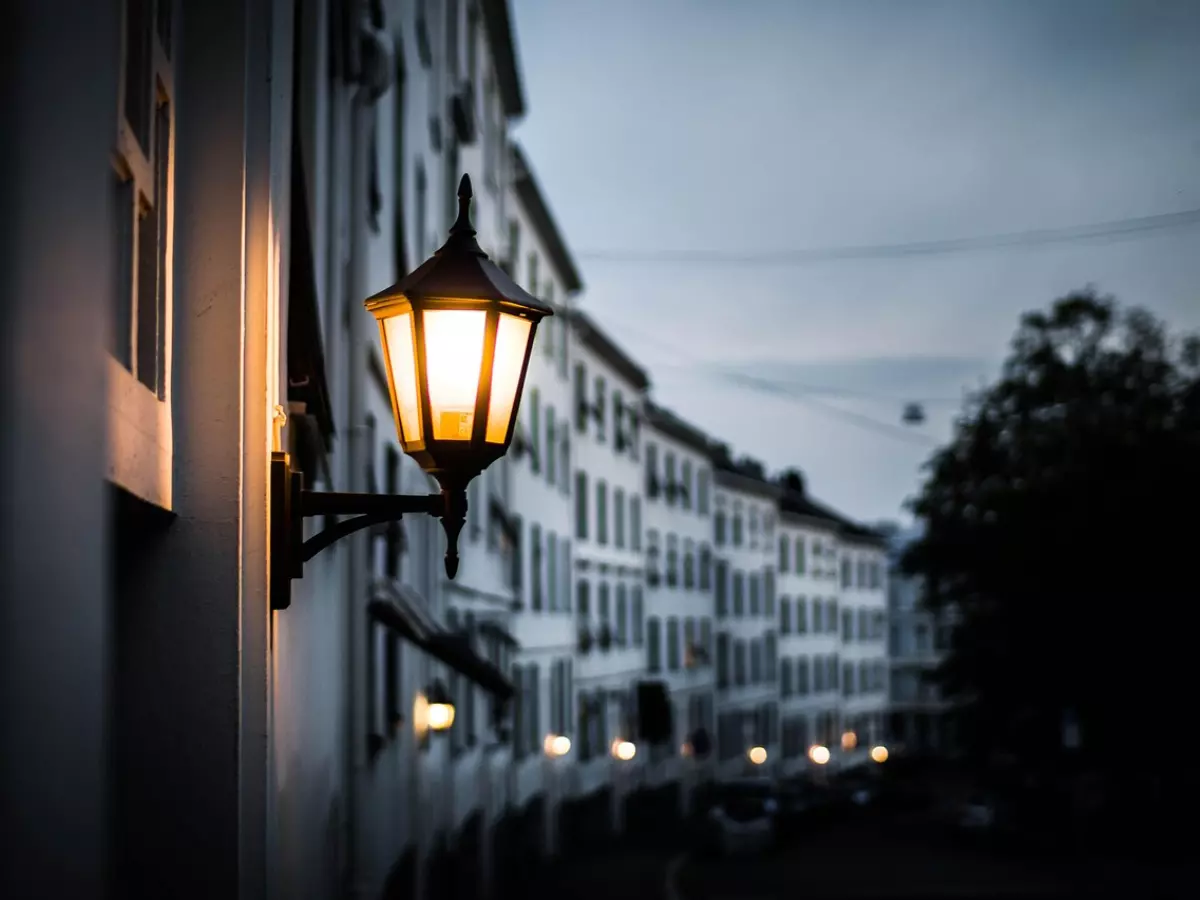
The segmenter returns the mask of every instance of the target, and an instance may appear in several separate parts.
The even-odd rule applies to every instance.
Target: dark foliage
[[[1077,715],[1087,759],[1111,771],[1137,758],[1137,766],[1183,766],[1196,682],[1192,660],[1200,654],[1196,628],[1200,583],[1200,339],[1170,337],[1161,323],[1144,310],[1122,308],[1088,288],[1023,317],[999,380],[970,400],[949,443],[928,462],[929,479],[911,506],[926,528],[901,561],[905,570],[924,579],[926,604],[958,615],[951,650],[937,675],[944,691],[961,703],[963,735],[974,748],[1021,759],[1051,758],[1061,751],[1064,711]]]

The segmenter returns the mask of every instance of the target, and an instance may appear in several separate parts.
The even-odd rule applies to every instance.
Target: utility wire
[[[761,393],[768,393],[823,412],[834,417],[882,435],[912,444],[929,447],[937,446],[938,442],[928,436],[912,432],[862,414],[820,401],[797,390],[795,385],[750,375],[717,363],[700,360],[677,345],[637,330],[625,327],[624,331],[649,343],[654,344],[677,356],[691,361],[695,367],[706,374]]]
[[[938,255],[996,249],[1089,241],[1105,238],[1131,239],[1200,225],[1200,208],[1179,212],[1128,218],[1099,223],[1061,228],[1037,229],[984,236],[889,244],[837,246],[822,248],[764,251],[734,251],[712,250],[690,251],[625,249],[581,251],[576,254],[578,258],[601,262],[655,264],[689,264],[734,266],[791,265],[847,260],[892,259],[914,256]]]

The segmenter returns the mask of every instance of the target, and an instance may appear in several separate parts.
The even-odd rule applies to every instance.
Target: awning
[[[368,613],[382,624],[394,630],[416,646],[503,701],[508,699],[515,693],[512,684],[496,667],[475,652],[465,637],[453,634],[438,626],[430,627],[431,619],[425,616],[414,616],[399,592],[389,592],[394,595],[390,600],[379,596],[369,602]]]

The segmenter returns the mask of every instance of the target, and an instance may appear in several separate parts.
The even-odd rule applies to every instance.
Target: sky
[[[879,259],[808,260],[802,265],[666,263],[597,258],[594,254],[746,253],[885,245],[1061,228],[1200,209],[1200,2],[1140,0],[954,0],[950,2],[741,0],[512,0],[528,112],[515,131],[587,283],[579,304],[652,375],[654,400],[775,471],[795,465],[804,472],[811,494],[862,520],[908,519],[902,504],[920,488],[923,462],[949,437],[964,394],[995,378],[1021,314],[1087,284],[1159,314],[1174,329],[1200,329],[1200,227],[1166,230],[1139,237]],[[904,427],[899,419],[906,401],[924,401],[928,419],[921,427]]]

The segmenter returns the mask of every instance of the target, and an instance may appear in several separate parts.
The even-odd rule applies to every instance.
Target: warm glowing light
[[[685,741],[680,748],[680,754],[682,757],[689,758],[693,755],[693,748],[690,742]]]
[[[546,736],[544,743],[544,749],[547,755],[557,757],[565,756],[570,750],[571,746],[571,740],[565,735],[559,735],[551,734]]]
[[[426,310],[423,315],[426,372],[434,440],[470,440],[473,432],[476,403],[485,342],[486,312],[482,310]]]
[[[811,761],[818,765],[824,765],[828,763],[830,758],[830,752],[827,747],[820,745],[815,745],[809,749],[808,755]]]
[[[402,440],[407,442],[421,440],[420,411],[416,365],[414,348],[413,313],[407,312],[380,320],[384,341],[384,346],[392,374]]]
[[[758,765],[765,763],[768,755],[766,749],[760,745],[750,748],[747,755],[751,763]]]
[[[851,731],[845,731],[841,737],[841,743],[842,749],[847,751],[855,749],[857,745],[857,736],[855,732]]]
[[[630,741],[619,738],[613,741],[612,750],[612,755],[616,758],[623,761],[628,761],[633,759],[636,753],[636,747],[634,743]]]
[[[451,703],[435,702],[428,705],[426,714],[428,727],[435,731],[444,731],[452,726],[455,716],[455,708]]]
[[[505,441],[517,396],[532,324],[530,320],[507,314],[500,314],[499,319],[493,361],[486,434],[485,440],[490,443],[501,443]]]
[[[872,760],[881,764],[887,761],[889,754],[887,748],[881,745],[877,745],[871,749],[870,754]]]

